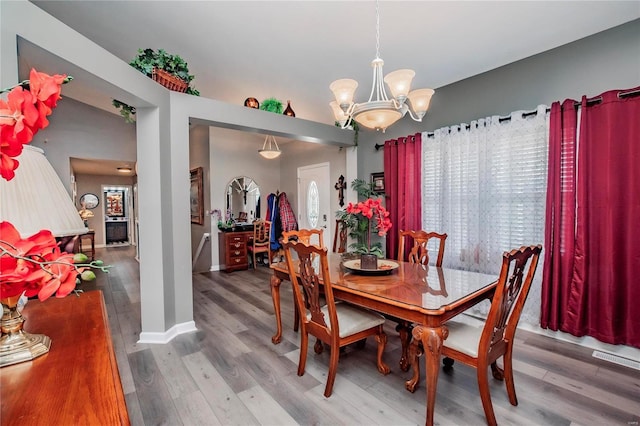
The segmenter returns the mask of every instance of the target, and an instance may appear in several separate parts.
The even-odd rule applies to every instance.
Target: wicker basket
[[[152,74],[152,79],[170,90],[185,93],[188,87],[188,83],[181,79],[161,69],[154,68]]]

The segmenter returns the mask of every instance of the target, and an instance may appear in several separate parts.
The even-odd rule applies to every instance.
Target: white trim
[[[188,321],[188,322],[177,324],[165,332],[141,332],[140,337],[137,343],[158,344],[165,344],[169,342],[174,338],[179,335],[197,331],[194,321]]]
[[[211,273],[212,272],[223,270],[221,268],[221,265],[212,265],[210,269]]]
[[[635,348],[623,345],[612,345],[601,342],[596,339],[589,336],[578,337],[559,331],[557,332],[541,328],[541,327],[523,323],[520,323],[517,328],[556,339],[557,340],[571,343],[603,352],[616,356],[632,360],[640,359],[640,349]]]

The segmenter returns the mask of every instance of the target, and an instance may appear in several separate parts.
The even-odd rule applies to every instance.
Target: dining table
[[[386,259],[378,262],[386,267],[378,270],[362,270],[357,263],[344,254],[328,253],[329,269],[334,298],[382,313],[413,328],[407,338],[411,341],[409,353],[403,352],[400,362],[401,367],[412,365],[414,375],[404,384],[407,390],[414,393],[419,380],[419,365],[415,361],[419,350],[424,351],[426,387],[426,425],[433,425],[437,383],[442,345],[448,334],[446,322],[484,300],[492,298],[497,284],[498,276],[475,272]],[[280,343],[282,336],[280,286],[283,280],[291,280],[286,262],[271,263],[272,274],[270,283],[276,319],[276,334],[271,338],[274,344]],[[403,343],[403,348],[409,345],[408,341]]]

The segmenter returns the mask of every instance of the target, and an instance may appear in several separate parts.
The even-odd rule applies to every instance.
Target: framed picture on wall
[[[375,193],[380,194],[384,193],[385,191],[384,172],[381,172],[377,173],[372,173],[371,176],[371,183],[372,189]]]
[[[190,207],[191,223],[202,225],[204,224],[203,176],[203,167],[198,167],[198,168],[190,170]]]

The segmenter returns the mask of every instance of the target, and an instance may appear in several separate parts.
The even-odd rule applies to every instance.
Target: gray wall
[[[70,164],[69,157],[89,159],[119,160],[136,163],[136,126],[125,122],[120,116],[107,113],[94,107],[76,101],[63,95],[52,115],[48,117],[50,122],[49,126],[35,135],[32,145],[42,148],[46,156],[65,186],[71,195]]]
[[[209,210],[211,205],[210,186],[209,145],[209,126],[194,126],[189,133],[189,144],[190,170],[201,166],[203,169],[203,193],[204,207],[205,211]],[[205,233],[211,234],[211,222],[205,213],[203,225],[191,223],[191,242],[192,258],[194,256],[202,238]],[[211,246],[212,242],[210,238],[204,245],[195,265],[194,272],[200,272],[209,271],[211,263]]]
[[[553,101],[561,101],[567,98],[579,99],[583,95],[594,96],[608,90],[630,88],[640,85],[640,19],[560,47],[487,72],[437,89],[428,112],[421,124],[406,117],[387,130],[386,134],[366,130],[361,132],[359,140],[358,177],[369,180],[370,173],[383,170],[383,150],[376,152],[373,145],[387,140],[458,123],[468,122],[474,119],[494,115],[506,115],[515,110],[533,110],[539,104],[551,105]],[[425,58],[425,60],[437,60],[437,58]]]

